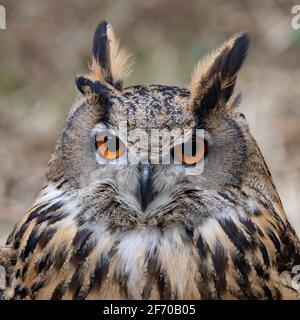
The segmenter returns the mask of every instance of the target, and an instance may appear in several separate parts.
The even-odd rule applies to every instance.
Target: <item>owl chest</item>
[[[260,289],[266,284],[264,279],[257,279],[252,259],[259,263],[259,256],[256,252],[253,256],[245,255],[246,259],[234,251],[234,246],[230,247],[228,240],[221,234],[215,223],[207,224],[204,229],[198,228],[192,230],[181,227],[175,227],[164,230],[155,230],[143,227],[119,233],[103,226],[94,229],[90,228],[83,228],[79,229],[71,223],[66,222],[48,236],[48,241],[45,241],[45,232],[49,235],[49,231],[45,230],[33,241],[31,232],[36,232],[34,228],[29,226],[23,238],[28,237],[27,242],[23,241],[20,249],[22,253],[17,264],[17,275],[16,298],[51,299],[199,299],[249,297],[254,294],[252,287],[256,290],[255,295],[259,296],[264,294]],[[241,269],[246,263],[248,270]],[[242,292],[239,283],[243,284]],[[29,248],[33,242],[35,247]]]
[[[86,299],[149,299],[200,298],[199,290],[197,286],[198,272],[197,255],[193,244],[181,235],[181,231],[176,228],[167,231],[163,234],[159,232],[145,228],[141,228],[134,230],[125,232],[117,235],[106,231],[100,236],[94,249],[86,259],[86,270],[90,270],[89,279],[85,282],[81,288],[86,287],[88,291]]]
[[[200,298],[199,291],[197,287],[197,275],[198,271],[196,250],[187,238],[183,237],[180,230],[176,228],[162,233],[144,228],[118,233],[110,231],[104,227],[96,230],[86,229],[77,230],[70,224],[58,229],[45,243],[43,232],[33,241],[31,235],[35,227],[28,226],[19,250],[22,253],[17,263],[17,274],[15,298],[20,299],[120,299]],[[29,246],[34,242],[36,246],[29,250]]]

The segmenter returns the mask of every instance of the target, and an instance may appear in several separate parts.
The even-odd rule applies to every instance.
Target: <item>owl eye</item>
[[[205,140],[202,138],[195,135],[193,135],[192,139],[185,143],[180,144],[175,146],[173,152],[175,158],[181,163],[185,165],[191,166],[194,165],[203,159],[204,156],[206,151],[206,147]]]
[[[126,149],[126,148],[123,142],[117,137],[109,133],[105,132],[106,133],[101,133],[97,136],[96,141],[96,146],[97,150],[101,156],[109,160],[113,160],[118,158],[123,154]]]

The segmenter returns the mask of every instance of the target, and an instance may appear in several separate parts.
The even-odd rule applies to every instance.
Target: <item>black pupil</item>
[[[184,144],[183,143],[181,147],[182,149],[182,154],[193,157],[196,156],[197,152],[199,148],[199,146],[196,140],[196,139],[193,138],[192,140]]]
[[[119,150],[120,146],[120,141],[118,137],[112,136],[105,136],[104,139],[104,143],[107,150],[111,152],[115,152]]]

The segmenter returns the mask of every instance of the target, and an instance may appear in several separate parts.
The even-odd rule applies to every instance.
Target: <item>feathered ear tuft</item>
[[[120,48],[119,41],[115,37],[114,33],[110,25],[105,20],[98,25],[94,35],[92,51],[93,55],[90,70],[89,78],[93,80],[104,81],[120,90],[122,89],[123,80],[131,73],[132,57],[125,48]]]
[[[94,97],[98,97],[97,102],[99,98],[104,106],[108,107],[111,106],[110,95],[110,89],[108,88],[99,81],[98,80],[94,81],[91,80],[83,76],[77,76],[75,80],[75,84],[79,92],[84,95],[94,95]]]
[[[202,61],[198,63],[192,75],[190,90],[191,90],[191,98],[189,106],[189,109],[194,111],[196,113],[207,113],[213,106],[217,105],[220,101],[227,102],[232,95],[238,72],[246,57],[249,45],[249,36],[246,32],[235,35],[234,37],[227,41],[219,48],[209,55]]]

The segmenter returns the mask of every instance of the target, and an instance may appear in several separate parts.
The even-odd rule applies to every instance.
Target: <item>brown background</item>
[[[242,109],[269,165],[287,213],[294,227],[300,232],[299,192],[300,188],[300,32],[291,28],[291,8],[295,3],[291,1],[206,1],[160,0],[130,1],[34,0],[14,1],[1,1],[6,8],[7,16],[7,30],[0,30],[0,242],[4,242],[9,231],[30,206],[42,183],[45,170],[58,133],[62,127],[75,92],[74,79],[76,74],[85,72],[94,29],[101,19],[109,19],[123,43],[135,53],[135,70],[127,84],[154,83],[181,85],[188,84],[193,67],[199,58],[236,32],[248,29],[252,38],[252,44],[248,59],[240,75],[237,89],[243,93]]]

